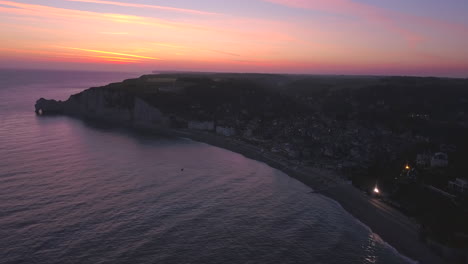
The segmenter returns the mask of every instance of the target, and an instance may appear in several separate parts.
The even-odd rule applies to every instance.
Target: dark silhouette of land
[[[468,192],[454,183],[462,183],[468,172],[468,136],[468,79],[356,76],[328,76],[208,73],[161,73],[90,89],[72,96],[65,102],[41,99],[36,103],[36,112],[40,114],[65,114],[183,136],[233,150],[282,170],[312,187],[317,191],[338,201],[343,207],[404,254],[423,263],[442,263],[441,259],[431,252],[424,242],[451,261],[463,261],[468,243]],[[372,192],[378,185],[379,193]]]

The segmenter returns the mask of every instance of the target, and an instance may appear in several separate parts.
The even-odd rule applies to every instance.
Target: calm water
[[[322,196],[310,193],[309,188],[284,174],[263,164],[225,150],[187,140],[135,134],[125,130],[87,124],[81,121],[65,117],[37,118],[33,111],[34,101],[41,97],[63,99],[88,87],[129,78],[132,74],[35,72],[0,71],[0,263],[408,263],[405,259],[342,209],[338,204]]]

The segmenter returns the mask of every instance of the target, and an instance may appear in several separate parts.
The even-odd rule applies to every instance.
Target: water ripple
[[[64,117],[38,118],[32,112],[33,101],[40,97],[66,98],[71,92],[80,89],[63,79],[64,89],[58,87],[58,76],[50,77],[54,84],[47,83],[43,75],[36,75],[40,86],[31,85],[0,87],[0,246],[0,263],[251,263],[406,263],[404,259],[357,222],[337,204],[319,195],[309,195],[309,188],[262,163],[247,159],[240,155],[204,144],[182,139],[178,140],[139,135],[123,130],[107,128],[98,129],[90,127],[81,121]]]

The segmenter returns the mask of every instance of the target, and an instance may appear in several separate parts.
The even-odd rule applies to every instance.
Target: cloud
[[[0,15],[8,18],[0,31],[4,36],[9,35],[7,44],[12,47],[28,47],[37,46],[48,47],[55,46],[80,48],[101,51],[117,52],[124,54],[135,54],[147,57],[169,60],[174,59],[175,54],[183,53],[184,57],[196,60],[201,60],[221,54],[229,56],[270,54],[271,46],[277,43],[291,43],[289,36],[278,33],[279,26],[274,27],[267,21],[255,20],[256,24],[237,19],[231,19],[223,20],[215,16],[216,23],[196,19],[186,20],[182,22],[165,20],[156,18],[122,14],[113,14],[69,9],[40,5],[0,0]],[[112,41],[108,36],[118,36],[124,33],[129,33],[132,37],[122,41]],[[89,51],[79,50],[75,49],[76,53],[93,54]],[[22,30],[13,30],[20,25],[27,27]],[[34,29],[37,27],[48,31],[44,32]],[[153,46],[160,46],[158,50],[154,50]],[[28,18],[24,23],[18,20]],[[247,24],[254,25],[246,28]]]
[[[241,55],[236,53],[229,52],[217,50],[207,49],[207,51],[209,51],[225,55],[233,56],[238,57],[242,56]]]
[[[98,56],[86,54],[82,54],[63,52],[51,51],[35,49],[20,49],[4,48],[0,48],[0,52],[1,51],[7,52],[7,54],[14,54],[18,57],[25,57],[28,61],[37,60],[35,59],[50,61],[75,62],[81,62],[104,63],[137,63],[142,61],[141,59],[124,57],[114,56]]]
[[[56,20],[59,19],[65,22],[76,21],[81,23],[85,22],[92,23],[99,21],[106,22],[114,22],[131,25],[141,25],[151,27],[156,27],[169,30],[172,30],[172,35],[176,32],[186,34],[195,32],[203,32],[206,34],[217,34],[218,37],[230,35],[231,36],[245,37],[258,36],[259,38],[267,36],[276,41],[278,36],[273,36],[274,30],[256,30],[252,34],[250,28],[242,28],[239,30],[239,22],[254,24],[265,23],[271,23],[269,21],[245,19],[233,21],[229,19],[220,19],[217,15],[215,21],[198,20],[192,19],[179,22],[151,17],[111,13],[105,13],[70,9],[54,7],[42,5],[28,4],[12,1],[6,1],[0,0],[0,13],[31,19],[37,17]],[[113,32],[111,31],[102,31],[105,32]],[[94,30],[91,27],[90,31]]]
[[[104,13],[67,9],[47,6],[21,3],[10,1],[0,1],[0,7],[0,12],[10,14],[32,17],[61,18],[69,21],[73,19],[77,19],[83,21],[89,21],[96,20],[116,22],[130,24],[155,26],[163,28],[174,28],[178,27],[191,28],[196,28],[192,25],[187,23],[180,23],[154,18],[130,15],[108,13]],[[1,5],[7,6],[9,7],[2,7]]]
[[[97,50],[89,49],[78,48],[72,47],[61,47],[59,48],[74,50],[89,52],[94,53],[107,54],[121,56],[135,58],[141,59],[158,60],[162,60],[159,58],[152,57],[137,55],[131,54],[121,53],[106,51]]]
[[[302,8],[321,11],[334,14],[344,15],[357,17],[368,21],[374,23],[380,24],[389,30],[402,36],[413,45],[424,38],[419,34],[408,30],[405,26],[401,26],[393,17],[392,13],[382,8],[376,7],[371,5],[365,4],[350,0],[262,0],[264,1],[294,8]]]
[[[163,6],[155,5],[141,4],[133,3],[117,2],[113,1],[97,0],[65,0],[63,1],[76,2],[80,2],[89,3],[100,4],[111,5],[127,7],[135,7],[140,8],[155,9],[169,11],[184,13],[200,15],[216,15],[217,13],[208,12],[190,9],[179,8]]]
[[[102,34],[111,35],[129,35],[129,33],[127,32],[101,32]]]
[[[89,11],[38,4],[28,4],[24,1],[0,0],[0,33],[3,41],[0,50],[0,57],[25,61],[47,59],[78,62],[83,61],[96,63],[115,62],[130,64],[136,67],[158,65],[173,65],[203,69],[204,65],[227,67],[233,66],[242,71],[251,66],[260,70],[303,69],[312,72],[318,69],[325,69],[330,72],[341,70],[345,72],[355,66],[373,72],[373,65],[394,65],[404,67],[411,62],[422,67],[426,65],[457,65],[468,58],[462,47],[468,39],[465,34],[461,34],[463,27],[454,30],[449,22],[444,24],[432,18],[399,13],[360,3],[355,0],[260,0],[295,8],[302,8],[338,15],[320,20],[315,17],[281,20],[267,16],[263,17],[254,16],[242,17],[227,14],[213,15],[196,13],[164,19],[144,13],[148,16],[126,14],[126,8],[119,8],[122,14],[110,13],[109,8],[98,11]],[[145,8],[144,5],[100,0],[62,0],[68,1],[130,6]],[[422,40],[424,45],[409,46]],[[6,51],[1,48],[12,48],[15,52]],[[419,51],[429,55],[417,55]]]

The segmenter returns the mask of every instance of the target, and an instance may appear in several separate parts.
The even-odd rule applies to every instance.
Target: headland
[[[139,78],[89,89],[72,96],[65,102],[39,99],[34,107],[38,115],[62,114],[90,120],[95,120],[186,138],[224,148],[265,163],[299,180],[312,188],[311,195],[322,194],[338,202],[346,210],[404,255],[421,263],[446,263],[425,242],[433,240],[433,226],[426,227],[424,220],[415,216],[409,217],[388,204],[399,204],[390,200],[394,191],[385,191],[394,185],[398,190],[416,184],[408,180],[391,182],[387,178],[376,175],[376,164],[403,163],[409,148],[423,143],[442,144],[449,137],[436,132],[440,127],[449,126],[451,131],[466,131],[468,119],[460,118],[452,122],[445,117],[459,110],[457,106],[430,112],[424,105],[433,100],[446,104],[468,96],[468,92],[463,89],[468,81],[460,79],[316,76],[249,74],[174,74],[145,75]],[[373,189],[378,184],[383,191],[376,196],[365,194],[368,189]],[[442,86],[449,95],[442,97],[436,94]],[[424,131],[429,127],[436,131]]]

